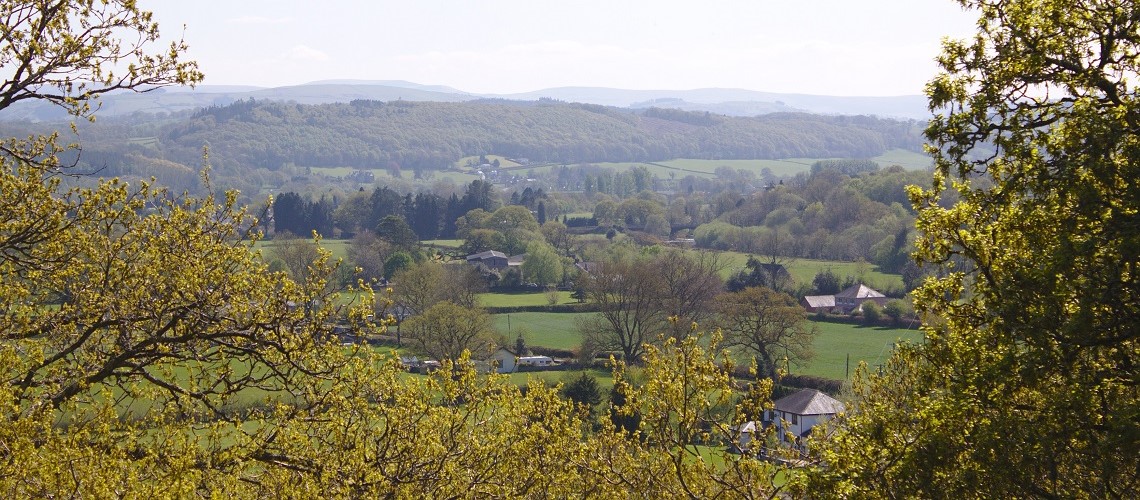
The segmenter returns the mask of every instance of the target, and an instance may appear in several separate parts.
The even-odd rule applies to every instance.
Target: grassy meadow
[[[870,368],[874,368],[888,359],[895,343],[901,341],[922,342],[923,336],[920,331],[895,328],[877,327],[838,323],[820,322],[811,322],[819,330],[813,345],[815,357],[801,366],[792,365],[789,370],[794,374],[806,374],[843,380],[854,374],[860,361],[866,362]],[[850,373],[847,372],[847,358],[850,354]]]
[[[691,175],[702,177],[714,177],[716,168],[728,167],[734,170],[747,170],[759,176],[765,168],[778,177],[788,177],[809,171],[812,164],[818,161],[837,158],[787,158],[785,159],[742,160],[676,159],[654,162],[611,162],[597,163],[598,166],[611,168],[617,171],[623,171],[638,166],[643,166],[660,179],[667,180],[673,176],[678,179]],[[931,166],[931,159],[927,154],[900,149],[893,149],[870,159],[877,162],[884,168],[893,165],[899,165],[910,170],[924,170]],[[545,171],[550,166],[534,167],[535,171]]]
[[[493,325],[497,332],[506,337],[508,341],[513,342],[521,330],[524,339],[528,345],[539,346],[560,349],[577,349],[581,343],[581,336],[577,328],[577,319],[591,316],[596,313],[557,313],[535,312],[518,312],[520,313],[498,314],[493,316]]]
[[[425,240],[421,241],[422,245],[442,248],[457,249],[463,246],[464,240],[460,239],[437,239],[435,240]]]
[[[928,154],[900,149],[893,149],[871,159],[877,162],[884,167],[895,165],[901,166],[908,170],[924,170],[929,169],[932,165],[932,159]]]
[[[819,272],[830,268],[841,280],[847,276],[854,276],[865,284],[881,291],[888,288],[901,288],[903,284],[901,275],[880,272],[877,266],[864,262],[850,262],[804,259],[789,259],[784,265],[798,285],[810,285],[815,276]],[[748,254],[737,252],[722,252],[722,258],[727,264],[721,275],[726,278],[739,271],[745,270]]]
[[[612,371],[604,369],[586,369],[588,370],[570,371],[521,372],[509,374],[508,376],[513,384],[521,386],[527,385],[531,381],[541,381],[548,386],[553,386],[561,382],[578,377],[583,371],[593,376],[597,379],[599,390],[604,400],[613,386]]]
[[[861,360],[873,367],[886,361],[895,343],[901,341],[922,342],[922,333],[915,330],[812,321],[811,324],[819,330],[814,343],[815,358],[803,364],[791,366],[791,373],[812,375],[836,379],[847,379],[847,356],[850,355],[850,371],[851,375]],[[578,348],[581,342],[581,336],[577,329],[577,319],[591,316],[596,313],[556,313],[525,312],[494,315],[494,326],[499,333],[512,341],[522,329],[524,339],[529,345],[572,350]],[[510,334],[507,328],[508,315],[510,319]]]
[[[550,305],[549,296],[547,292],[526,292],[524,293],[487,293],[479,294],[479,305],[486,307],[542,306]],[[554,303],[559,305],[577,303],[577,301],[571,297],[572,291],[556,291],[557,301]]]
[[[500,161],[500,168],[512,168],[522,166],[522,165],[508,159],[504,156],[496,155],[485,155],[487,161],[493,163],[496,159]],[[458,169],[467,168],[468,163],[478,164],[479,156],[469,156],[461,158],[454,163],[453,166]]]

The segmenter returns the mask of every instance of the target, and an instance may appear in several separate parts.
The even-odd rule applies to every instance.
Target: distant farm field
[[[933,161],[931,157],[924,153],[900,149],[894,149],[871,159],[877,162],[883,167],[898,165],[910,170],[925,170],[931,167]]]
[[[715,175],[715,170],[720,167],[727,167],[733,170],[743,170],[750,171],[758,175],[767,167],[775,176],[791,176],[801,172],[806,172],[810,170],[811,165],[820,159],[806,158],[789,158],[787,159],[765,160],[714,160],[692,159],[676,159],[656,163],[672,168],[679,169],[686,174],[691,173],[703,173],[710,176]],[[677,176],[684,176],[679,171]]]
[[[505,307],[528,306],[541,306],[550,305],[548,294],[545,292],[532,292],[530,293],[487,293],[479,294],[479,305],[486,307]],[[565,304],[576,303],[577,301],[570,297],[572,291],[556,291],[558,299],[555,304]]]
[[[692,159],[677,159],[653,162],[622,162],[598,163],[599,166],[612,168],[619,171],[627,170],[635,166],[643,166],[660,179],[681,178],[690,175],[713,177],[717,168],[727,167],[733,170],[744,170],[752,172],[758,176],[767,168],[774,175],[780,177],[789,177],[801,173],[810,171],[811,165],[818,161],[837,158],[787,158],[782,159],[724,160]],[[923,153],[894,148],[870,159],[877,162],[884,168],[893,165],[899,165],[911,170],[921,170],[929,168],[931,164],[931,158]]]
[[[508,159],[504,156],[494,155],[485,155],[488,162],[493,162],[497,159],[500,163],[500,168],[509,168],[521,166],[520,164]],[[460,159],[454,163],[454,167],[459,168],[466,168],[469,163],[473,164],[477,164],[479,160],[479,156],[469,156]]]
[[[424,245],[445,248],[450,248],[459,249],[465,241],[461,239],[438,239],[436,240],[425,240],[421,242]]]
[[[643,166],[651,173],[660,179],[667,180],[671,178],[680,179],[690,175],[702,177],[715,177],[715,170],[720,167],[727,167],[733,170],[743,170],[750,171],[758,175],[762,172],[764,168],[769,168],[775,176],[789,176],[808,171],[815,159],[759,160],[715,160],[693,159],[675,159],[666,161],[654,162],[633,162],[599,163],[598,166],[611,168],[618,171],[624,171],[637,166]]]
[[[498,314],[493,316],[493,324],[497,332],[506,337],[508,341],[513,342],[521,330],[525,332],[523,337],[527,344],[559,349],[577,349],[581,343],[581,336],[577,329],[577,319],[591,316],[596,313],[555,313],[521,312],[520,313]]]
[[[680,158],[653,162],[603,162],[596,165],[622,171],[638,166],[644,167],[660,179],[665,180],[693,175],[704,177],[713,177],[717,168],[727,167],[733,170],[744,170],[752,172],[758,176],[767,168],[777,177],[789,177],[810,170],[811,165],[817,161],[836,158],[810,158],[754,159],[745,160],[735,159],[716,160]],[[877,162],[884,168],[893,165],[899,165],[911,170],[924,170],[931,166],[932,159],[924,153],[894,148],[870,159]],[[459,185],[464,185],[480,177],[467,167],[468,161],[477,161],[478,157],[464,157],[455,163],[456,170],[426,172],[431,181],[447,179]],[[544,173],[553,168],[553,164],[522,165],[496,155],[486,155],[489,162],[498,159],[503,170],[523,170]],[[311,174],[333,177],[343,177],[358,169],[353,167],[331,167],[309,167]],[[392,178],[385,168],[371,169],[380,184]],[[400,177],[405,180],[413,181],[413,172],[404,170]]]
[[[613,387],[612,371],[603,369],[586,369],[588,370],[570,371],[522,372],[509,374],[510,381],[514,384],[520,386],[527,385],[531,380],[542,381],[547,387],[553,387],[560,382],[579,377],[584,372],[596,378],[598,383],[599,392],[605,398]]]
[[[813,375],[836,379],[848,378],[847,360],[850,355],[850,375],[861,360],[872,367],[885,362],[894,346],[898,341],[921,342],[922,334],[917,330],[863,326],[859,325],[811,321],[819,332],[813,345],[816,357],[804,364],[791,366],[791,373]],[[494,315],[494,325],[497,331],[512,342],[520,330],[524,331],[524,340],[530,345],[561,349],[577,349],[582,341],[577,328],[577,319],[587,317],[597,313],[536,313],[526,312]],[[507,330],[508,315],[511,329],[509,335]]]
[[[852,276],[863,281],[866,285],[877,289],[902,288],[903,284],[901,275],[880,272],[877,266],[864,262],[851,262],[803,259],[792,259],[784,264],[797,284],[803,284],[810,285],[816,274],[823,270],[830,269],[842,280],[847,276]],[[722,252],[723,258],[728,262],[723,274],[724,278],[744,269],[749,254],[736,252]]]
[[[791,366],[791,374],[805,374],[843,380],[854,374],[860,361],[866,362],[870,368],[874,368],[888,359],[896,343],[902,341],[921,342],[923,337],[919,330],[911,330],[813,321],[819,332],[813,344],[815,357],[802,366]],[[850,373],[847,369],[847,358],[850,354]]]

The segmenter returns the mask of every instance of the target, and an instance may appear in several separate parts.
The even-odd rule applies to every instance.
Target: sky
[[[443,85],[474,93],[512,94],[555,87],[580,86],[651,90],[683,90],[701,88],[736,88],[770,92],[854,96],[918,95],[937,70],[934,62],[943,37],[962,38],[972,34],[976,17],[951,0],[581,0],[554,2],[545,0],[237,0],[142,0],[141,7],[153,11],[166,39],[181,37],[190,45],[188,56],[198,61],[207,85],[289,86],[322,80],[404,80],[427,85]]]

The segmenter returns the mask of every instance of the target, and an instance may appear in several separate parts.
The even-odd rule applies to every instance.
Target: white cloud
[[[330,59],[328,54],[319,50],[303,45],[296,45],[280,56],[284,60],[311,62],[316,61],[326,61]]]

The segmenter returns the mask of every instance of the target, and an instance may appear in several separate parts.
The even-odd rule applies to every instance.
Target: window
[[[798,415],[793,413],[792,415],[791,413],[791,424],[795,425],[798,424]]]

